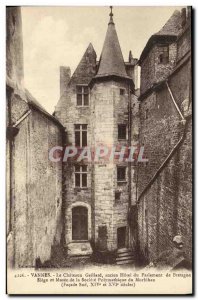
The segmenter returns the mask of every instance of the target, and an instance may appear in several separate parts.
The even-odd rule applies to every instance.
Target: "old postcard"
[[[191,29],[192,7],[118,7],[94,7],[6,6],[6,68],[7,128],[6,136],[7,152],[6,162],[7,166],[7,294],[61,294],[102,295],[116,294],[120,295],[139,294],[192,294],[193,273],[192,246],[192,81],[191,54]]]

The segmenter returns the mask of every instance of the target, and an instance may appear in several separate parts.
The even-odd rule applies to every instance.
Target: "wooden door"
[[[123,248],[127,247],[126,246],[126,227],[121,227],[117,229],[117,243],[118,249]]]
[[[72,240],[88,240],[88,215],[87,208],[85,207],[79,206],[72,208]]]
[[[107,226],[99,226],[98,229],[98,247],[100,251],[104,251],[107,250]]]

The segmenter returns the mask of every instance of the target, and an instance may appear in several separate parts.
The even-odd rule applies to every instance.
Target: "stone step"
[[[130,251],[128,248],[121,248],[117,250],[117,253],[122,253]]]
[[[134,258],[131,256],[129,255],[125,257],[118,257],[117,256],[116,261],[122,261],[129,260],[133,260],[134,262]]]
[[[134,264],[134,260],[123,260],[121,261],[117,261],[116,264],[119,265],[130,264]]]
[[[79,256],[83,257],[84,256],[88,256],[92,255],[93,252],[91,246],[89,242],[72,242],[68,244],[67,245],[67,250],[68,256],[73,257]]]
[[[128,255],[133,256],[135,256],[131,253],[133,252],[128,252],[130,251],[123,253],[119,253],[118,252],[117,257],[124,257]]]
[[[121,248],[123,249],[118,249],[117,253],[116,262],[117,265],[134,264],[135,262],[134,254],[132,253],[130,249],[126,248]]]
[[[124,260],[122,261],[130,259],[131,260],[135,261],[135,259],[134,258],[130,256],[125,256],[127,257],[118,257],[117,256],[116,261],[121,261]]]

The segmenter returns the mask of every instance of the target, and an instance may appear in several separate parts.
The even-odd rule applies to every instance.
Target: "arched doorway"
[[[84,240],[88,240],[88,209],[85,207],[81,206],[77,206],[72,208],[72,240],[77,240],[79,241]]]

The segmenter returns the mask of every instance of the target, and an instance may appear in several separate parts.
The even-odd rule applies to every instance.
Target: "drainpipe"
[[[31,112],[31,109],[28,110],[28,111],[21,116],[13,126],[13,127],[17,127]]]
[[[17,120],[15,124],[12,124],[11,119],[11,107],[9,103],[8,106],[8,117],[9,121],[8,123],[7,132],[6,134],[8,139],[10,140],[14,140],[15,136],[18,134],[19,130],[18,125],[22,122],[23,122],[24,118],[25,120],[27,116],[31,113],[31,109],[26,112]]]
[[[183,122],[184,120],[185,122],[185,119],[180,110],[175,100],[171,90],[168,83],[168,79],[166,82],[166,85],[168,89],[170,95],[174,105],[178,112]]]
[[[139,203],[140,199],[145,193],[153,183],[161,172],[168,162],[172,157],[175,152],[179,147],[182,143],[185,137],[186,128],[186,124],[185,122],[183,133],[182,136],[174,147],[168,155],[164,161],[158,169],[152,178],[144,189],[141,193],[139,197],[138,196],[138,201]],[[186,120],[184,121],[186,122]]]
[[[183,133],[180,139],[179,140],[170,152],[164,161],[158,169],[152,178],[141,193],[139,197],[138,198],[138,204],[141,198],[154,182],[158,176],[164,168],[168,162],[172,157],[175,152],[180,146],[183,142],[185,137],[186,131],[186,120],[180,110],[175,100],[171,90],[169,86],[168,81],[166,81],[166,85],[170,95],[173,103],[181,118],[181,121],[184,126]]]

